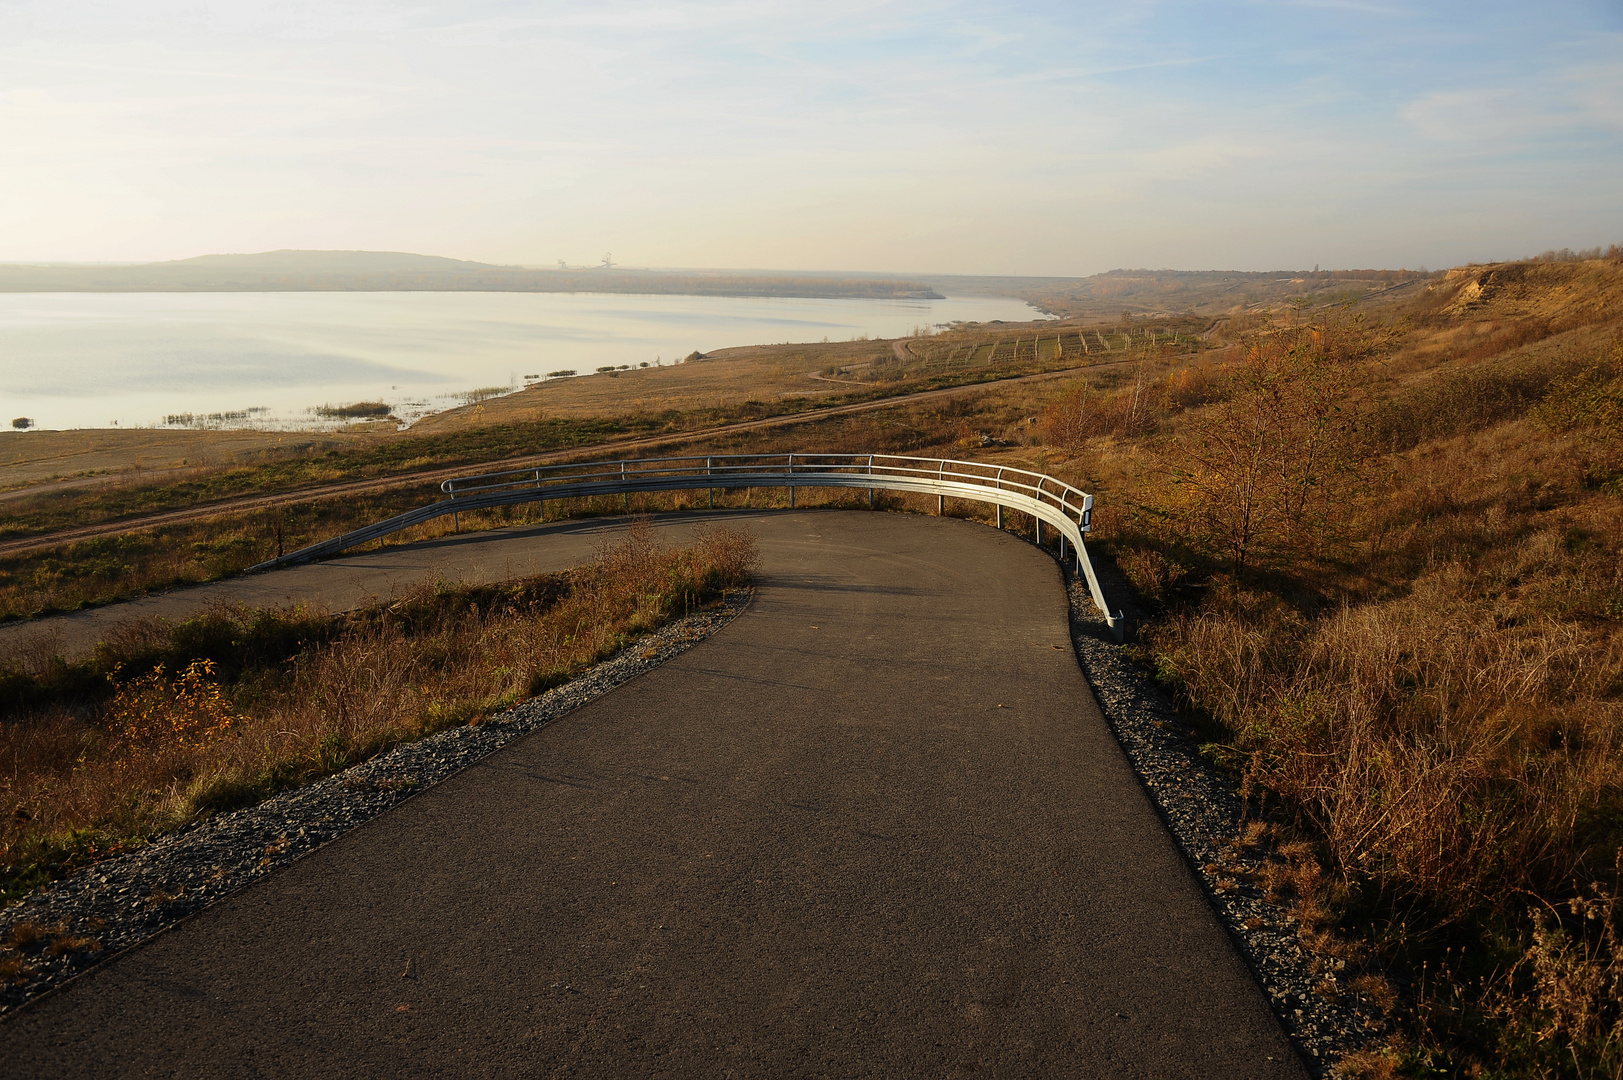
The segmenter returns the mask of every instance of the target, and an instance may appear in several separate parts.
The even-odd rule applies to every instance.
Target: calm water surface
[[[331,427],[314,410],[364,401],[384,401],[406,420],[461,404],[475,389],[521,387],[526,379],[570,367],[584,374],[604,365],[671,363],[688,353],[741,345],[897,336],[954,321],[1029,320],[1038,314],[1019,300],[983,297],[918,301],[453,292],[422,293],[0,294],[0,426],[27,416],[39,427],[178,426],[293,428]]]

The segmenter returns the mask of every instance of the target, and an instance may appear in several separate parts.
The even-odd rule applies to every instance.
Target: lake
[[[992,297],[959,297],[940,300],[858,300],[542,293],[164,293],[0,294],[0,425],[25,416],[41,428],[190,426],[309,430],[341,426],[318,410],[366,401],[387,403],[405,421],[464,403],[474,392],[523,387],[525,381],[567,368],[585,374],[606,365],[669,364],[690,353],[741,345],[894,337],[959,321],[1025,321],[1041,316],[1022,301]]]

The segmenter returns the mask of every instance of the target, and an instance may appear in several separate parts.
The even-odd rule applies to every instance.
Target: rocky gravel
[[[1149,673],[1115,638],[1091,599],[1085,580],[1068,574],[1072,636],[1080,662],[1105,715],[1159,813],[1268,996],[1275,1011],[1317,1077],[1334,1075],[1336,1063],[1351,1052],[1371,1049],[1383,1041],[1387,1023],[1379,1005],[1350,986],[1354,973],[1342,959],[1305,949],[1299,924],[1284,904],[1269,901],[1256,879],[1279,856],[1262,846],[1237,846],[1245,821],[1245,806],[1234,779],[1201,755],[1191,729]],[[1103,583],[1108,597],[1117,602],[1132,595],[1126,580],[1113,575]],[[1145,614],[1130,602],[1125,606],[1129,626],[1143,623]],[[1096,561],[1096,571],[1109,575],[1109,569]]]
[[[568,683],[476,725],[460,727],[397,748],[330,777],[242,810],[203,819],[134,853],[107,859],[0,911],[0,941],[28,940],[21,950],[0,954],[25,964],[0,990],[0,1016],[320,847],[510,743],[665,662],[713,634],[743,610],[752,594],[740,589],[715,608],[684,618],[637,642]]]

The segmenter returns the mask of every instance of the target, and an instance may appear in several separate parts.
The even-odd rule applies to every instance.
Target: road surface
[[[745,613],[714,637],[1,1022],[0,1055],[7,1076],[748,1077],[1304,1077],[1306,1072],[1157,817],[1101,716],[1069,645],[1065,596],[1055,562],[1018,538],[966,521],[893,514],[805,511],[754,514],[764,560],[757,596]],[[590,537],[549,526],[507,543],[582,547]]]

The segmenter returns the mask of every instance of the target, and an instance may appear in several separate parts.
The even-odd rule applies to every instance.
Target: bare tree
[[[1354,371],[1384,344],[1357,319],[1339,315],[1322,324],[1270,328],[1249,335],[1242,361],[1229,374],[1228,392],[1219,402],[1197,414],[1187,434],[1163,449],[1162,510],[1180,532],[1228,564],[1237,579],[1268,558],[1312,554],[1331,538],[1357,476],[1353,388]]]

